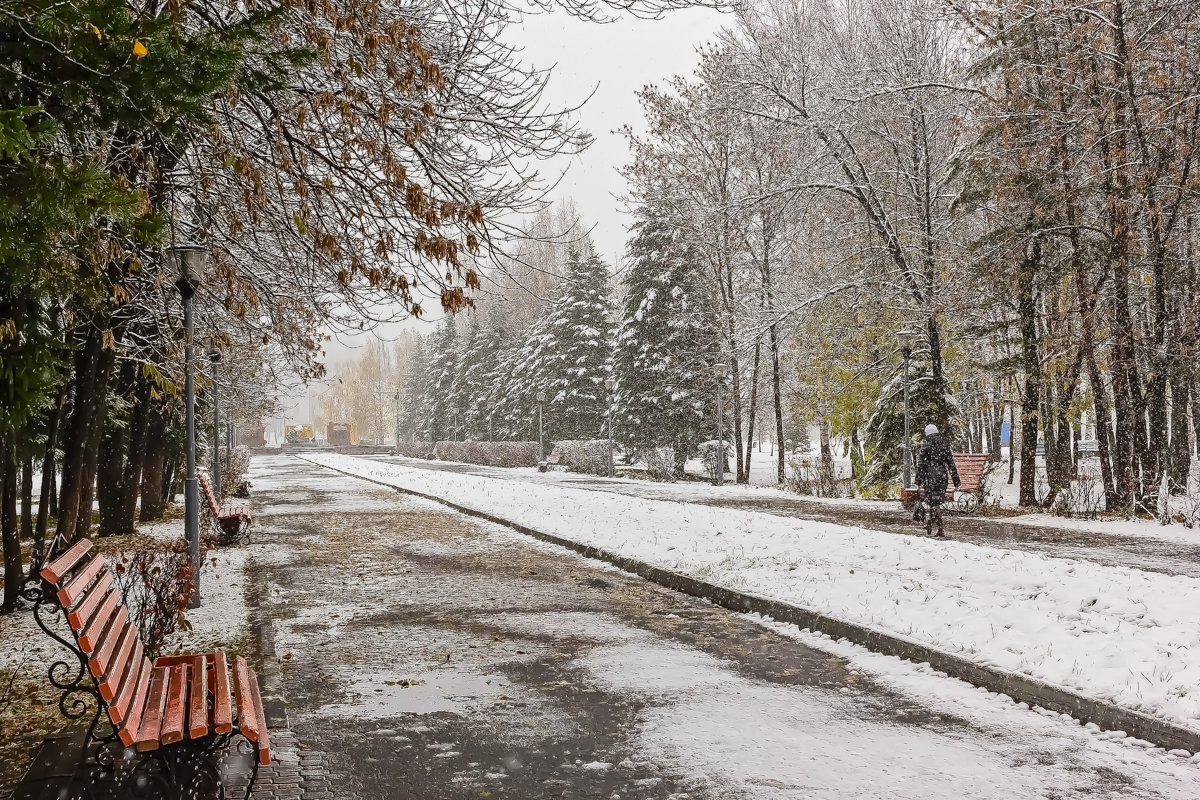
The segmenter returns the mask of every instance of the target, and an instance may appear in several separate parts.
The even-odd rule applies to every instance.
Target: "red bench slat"
[[[193,659],[189,675],[191,683],[190,692],[189,727],[189,737],[194,739],[202,738],[208,734],[209,728],[208,690],[207,659],[204,655],[197,655]]]
[[[102,556],[95,555],[73,578],[60,588],[57,595],[62,608],[69,608],[73,607],[92,583],[107,566]]]
[[[103,635],[102,640],[89,660],[89,667],[94,677],[100,678],[111,670],[113,658],[121,637],[125,634],[125,630],[129,625],[129,615],[126,607],[121,604],[116,613],[111,624]]]
[[[111,667],[105,674],[104,679],[99,682],[99,690],[103,699],[107,702],[112,702],[117,694],[122,683],[125,675],[131,664],[135,664],[133,657],[134,650],[139,641],[139,631],[135,625],[127,625],[119,643]]]
[[[65,551],[53,561],[42,569],[41,576],[48,582],[57,586],[64,576],[70,572],[78,565],[91,549],[92,543],[87,539],[81,539]]]
[[[108,590],[112,587],[114,580],[111,570],[105,569],[97,581],[88,591],[86,595],[76,607],[68,613],[68,621],[75,633],[80,633],[92,617],[100,603],[105,597]]]
[[[159,745],[159,739],[166,701],[171,667],[152,667],[152,676],[146,702],[141,717],[135,742],[139,751],[148,751],[156,749]]]
[[[232,712],[230,700],[229,673],[225,653],[220,650],[213,655],[213,664],[210,675],[214,700],[213,727],[216,733],[228,733],[232,731]]]
[[[122,677],[114,699],[109,705],[109,715],[114,724],[120,724],[125,717],[147,662],[144,656],[143,646],[139,638],[136,643],[124,676]]]
[[[143,660],[142,667],[138,680],[131,690],[131,701],[128,706],[128,710],[118,733],[123,744],[128,747],[135,744],[144,713],[146,709],[153,668],[148,660]]]
[[[256,674],[253,670],[249,670],[250,689],[252,693],[253,704],[257,719],[260,725],[258,747],[258,753],[260,764],[264,766],[269,765],[271,761],[269,735],[264,714],[260,692]]]
[[[115,590],[111,590],[105,596],[98,609],[93,615],[85,629],[79,633],[77,640],[84,653],[90,656],[96,649],[105,631],[110,625],[121,601],[120,593]]]
[[[182,740],[186,715],[189,665],[184,662],[170,668],[168,688],[159,737],[159,742],[163,745],[172,744]]]
[[[252,742],[259,742],[260,726],[250,689],[249,674],[249,668],[243,656],[237,656],[234,663],[233,678],[235,699],[237,707],[238,725],[241,732]]]

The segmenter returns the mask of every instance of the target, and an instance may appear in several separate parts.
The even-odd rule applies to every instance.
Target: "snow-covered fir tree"
[[[450,315],[442,321],[432,338],[429,361],[429,376],[423,404],[424,428],[430,441],[446,440],[452,437],[456,421],[454,417],[455,409],[452,404],[460,357],[456,318]]]
[[[511,436],[537,436],[537,392],[544,392],[547,398],[543,408],[546,440],[589,439],[606,435],[607,400],[604,381],[608,374],[613,332],[609,270],[587,240],[570,249],[566,271],[558,296],[530,326],[521,348],[507,361],[501,407]]]
[[[427,337],[420,336],[416,340],[409,355],[401,402],[401,436],[408,440],[424,439],[427,432],[427,421],[424,416],[424,403],[429,381],[429,360]]]
[[[492,308],[482,319],[478,316],[473,318],[469,343],[462,365],[462,377],[466,395],[464,410],[466,422],[467,438],[482,440],[500,437],[503,427],[502,418],[496,415],[496,384],[503,373],[498,370],[504,356],[507,342],[507,319],[502,306]]]
[[[713,326],[705,321],[694,262],[678,230],[643,206],[627,248],[629,266],[623,280],[625,295],[613,367],[617,386],[615,430],[618,439],[633,447],[673,447],[678,470],[700,441],[712,438],[715,426],[712,363],[720,350]]]

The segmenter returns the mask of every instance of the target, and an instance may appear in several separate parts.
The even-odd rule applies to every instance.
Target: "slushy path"
[[[707,603],[682,596],[510,531],[287,456],[255,457],[253,464],[257,542],[269,544],[272,561],[257,567],[262,609],[272,621],[290,719],[307,772],[328,776],[336,798],[567,798],[717,800],[1027,798],[1193,798],[1200,795],[1200,767],[1156,750],[1105,740],[1069,722],[1021,710],[1010,702],[892,659],[870,656],[866,669],[833,654],[812,637],[803,643]]]

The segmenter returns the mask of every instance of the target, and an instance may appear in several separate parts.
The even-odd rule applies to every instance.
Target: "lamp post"
[[[718,442],[717,453],[717,486],[723,486],[724,478],[724,470],[725,448],[723,436],[723,421],[721,397],[721,386],[723,382],[729,375],[729,365],[724,361],[718,361],[713,367],[713,372],[716,379],[716,403]]]
[[[400,441],[400,393],[398,390],[394,392],[395,414],[395,442],[398,449]]]
[[[539,447],[539,466],[544,460],[543,425],[543,414],[542,407],[546,399],[546,395],[544,391],[539,391],[536,395],[536,399],[538,403],[538,425]]]
[[[906,327],[897,332],[896,337],[903,359],[904,432],[902,474],[903,487],[907,489],[911,486],[911,450],[910,427],[910,402],[909,369],[911,357],[917,334]]]
[[[612,422],[613,393],[616,386],[616,381],[610,377],[605,379],[604,384],[607,394],[607,410],[608,446],[608,477],[614,477],[615,468],[614,463],[614,440]]]
[[[193,298],[198,287],[206,255],[204,248],[191,244],[180,244],[166,250],[166,256],[179,277],[176,284],[183,302],[185,337],[184,365],[185,369],[185,422],[187,447],[185,484],[185,537],[189,552],[189,559],[192,572],[192,590],[188,608],[200,607],[199,502],[196,468],[195,407],[194,377],[192,361],[193,329]]]
[[[221,359],[221,354],[214,340],[210,340],[209,358],[212,365],[213,433],[213,456],[211,469],[213,478],[214,490],[219,497],[222,493],[221,466],[220,451],[221,431],[219,411],[218,365]]]

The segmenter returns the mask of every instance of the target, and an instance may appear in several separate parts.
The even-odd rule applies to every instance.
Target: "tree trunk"
[[[772,386],[775,417],[775,426],[774,439],[776,460],[777,482],[782,485],[785,481],[785,476],[784,428],[781,385],[781,373],[778,340],[776,326],[770,328],[769,335],[772,363]]]
[[[28,456],[24,461],[21,475],[20,494],[21,511],[20,530],[20,538],[24,540],[32,540],[34,531],[32,510],[33,464],[32,456]]]
[[[92,521],[91,509],[93,504],[96,485],[96,477],[101,439],[107,420],[107,406],[108,388],[115,361],[116,349],[106,349],[101,352],[100,366],[97,371],[96,388],[97,395],[85,453],[84,472],[80,495],[81,512],[77,516],[75,532],[72,541],[76,541],[89,535]]]
[[[751,373],[751,382],[747,426],[747,432],[745,446],[746,452],[743,466],[739,468],[739,475],[738,482],[748,484],[749,480],[757,412],[761,346],[760,342],[756,341],[754,349],[754,355]]]
[[[1169,450],[1170,476],[1174,487],[1173,491],[1182,493],[1186,489],[1191,467],[1189,435],[1187,413],[1188,409],[1190,376],[1181,359],[1177,359],[1175,373],[1171,380],[1170,446]]]
[[[821,488],[821,496],[828,496],[833,493],[834,485],[834,465],[831,447],[831,421],[828,414],[822,413],[819,419],[819,428],[821,467],[818,482]]]
[[[1018,438],[1018,432],[1016,422],[1016,403],[1009,403],[1009,466],[1007,484],[1012,486],[1015,476],[1015,466],[1017,459],[1017,450],[1016,446]]]
[[[34,548],[30,568],[31,577],[39,571],[44,559],[49,518],[53,497],[55,493],[55,470],[59,423],[62,415],[66,392],[65,380],[59,387],[55,405],[49,410],[47,418],[45,450],[42,463],[42,478],[39,497],[39,509],[36,528]]]
[[[90,424],[96,401],[96,377],[102,346],[101,334],[93,327],[89,331],[85,344],[76,355],[74,373],[74,399],[69,420],[64,430],[60,489],[56,533],[56,538],[64,543],[72,542],[81,506],[82,485],[84,477],[85,457],[89,439]]]
[[[142,378],[139,382],[137,401],[133,411],[129,432],[126,462],[121,484],[120,527],[125,531],[134,531],[139,490],[145,460],[146,438],[149,426],[152,401],[150,379]]]
[[[736,482],[741,482],[741,477],[743,473],[744,458],[743,447],[743,429],[740,368],[736,355],[730,355],[732,383],[731,391],[733,409],[730,422],[734,438],[736,465]]]
[[[1022,355],[1025,378],[1025,392],[1021,416],[1021,464],[1019,504],[1024,507],[1036,505],[1035,479],[1036,475],[1036,450],[1039,421],[1038,409],[1042,390],[1042,378],[1036,326],[1036,306],[1034,294],[1034,277],[1040,257],[1040,246],[1035,243],[1033,247],[1034,253],[1024,262],[1023,279],[1019,281],[1017,289],[1018,310],[1022,343]]]
[[[3,546],[5,587],[1,611],[10,611],[16,608],[24,576],[16,513],[17,509],[17,465],[14,457],[12,436],[0,437],[0,540]]]
[[[166,459],[166,440],[167,418],[164,408],[160,406],[150,410],[149,421],[147,428],[141,482],[139,522],[148,522],[160,518],[164,513],[166,501],[164,486],[164,478],[167,466]]]

